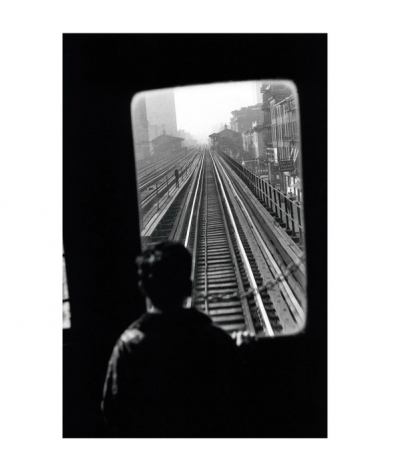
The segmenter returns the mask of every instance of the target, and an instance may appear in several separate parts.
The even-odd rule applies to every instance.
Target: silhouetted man
[[[176,187],[179,187],[179,170],[177,169],[175,169],[175,173],[174,171],[176,183]]]
[[[118,437],[240,437],[246,434],[245,417],[249,396],[246,389],[247,374],[245,364],[232,338],[221,329],[213,325],[209,317],[193,308],[183,308],[184,301],[191,295],[191,255],[181,243],[165,242],[148,249],[138,260],[139,286],[152,303],[152,308],[124,332],[115,346],[109,365],[104,391],[102,408],[112,435]]]

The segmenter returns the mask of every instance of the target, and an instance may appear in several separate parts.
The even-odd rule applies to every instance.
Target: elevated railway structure
[[[146,227],[153,224],[152,220],[176,194],[180,189],[180,185],[184,185],[193,172],[193,164],[196,160],[197,151],[194,147],[185,155],[179,156],[168,162],[168,164],[149,176],[146,181],[139,185],[139,190],[141,199],[140,204],[140,208],[142,232],[142,236],[147,234]],[[177,181],[174,173],[177,168],[179,172],[179,177]]]
[[[139,180],[139,192],[141,193],[147,189],[154,186],[158,182],[164,180],[166,176],[170,175],[177,167],[185,166],[188,160],[190,160],[196,152],[196,148],[192,148],[186,153],[183,151],[175,155],[170,158],[158,162],[153,166],[151,171],[143,175]]]
[[[167,151],[161,156],[160,155],[156,156],[153,149],[150,150],[150,158],[146,159],[137,160],[136,163],[137,175],[137,179],[140,180],[144,175],[153,170],[158,166],[163,163],[174,158],[183,154],[186,147],[182,147],[179,151],[175,150],[171,150]],[[195,146],[187,146],[187,149],[191,149]]]
[[[297,333],[304,327],[306,318],[306,286],[304,261],[303,230],[290,234],[287,224],[283,226],[279,215],[272,215],[268,208],[272,204],[251,172],[245,172],[231,163],[232,159],[224,154],[204,149],[193,156],[186,181],[163,211],[158,213],[159,220],[152,230],[147,232],[146,243],[153,243],[166,239],[180,241],[193,253],[192,277],[194,285],[191,303],[211,317],[215,323],[228,332],[246,331],[257,336],[277,336]],[[301,211],[291,219],[301,225]],[[277,200],[275,208],[280,212],[281,204]]]

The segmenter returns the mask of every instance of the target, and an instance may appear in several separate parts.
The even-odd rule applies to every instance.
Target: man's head
[[[139,285],[144,293],[152,302],[154,306],[162,310],[167,310],[181,307],[185,299],[191,295],[192,288],[191,275],[191,255],[181,243],[166,241],[157,244],[147,249],[137,260],[139,279]]]

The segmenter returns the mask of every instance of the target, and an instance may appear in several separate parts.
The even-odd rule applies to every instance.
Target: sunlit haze
[[[232,111],[256,104],[255,81],[246,81],[248,82],[230,83],[223,83],[207,85],[191,86],[174,88],[177,123],[179,129],[183,129],[194,135],[199,141],[206,142],[209,134],[215,131],[215,126],[219,126],[225,124],[229,125]]]

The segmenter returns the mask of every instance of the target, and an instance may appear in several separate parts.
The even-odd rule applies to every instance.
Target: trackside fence
[[[303,206],[298,201],[291,198],[279,189],[276,188],[266,180],[261,178],[251,171],[223,152],[218,150],[217,152],[248,187],[259,200],[269,213],[292,239],[295,242],[301,247],[304,243],[303,210]]]

